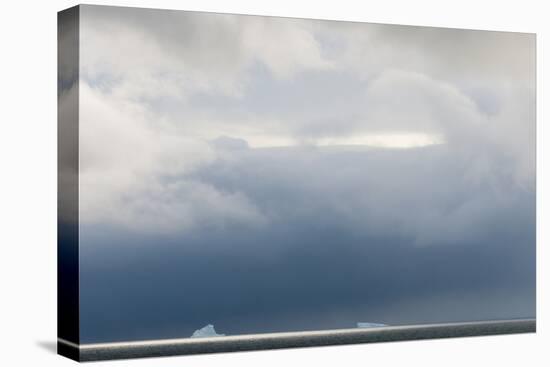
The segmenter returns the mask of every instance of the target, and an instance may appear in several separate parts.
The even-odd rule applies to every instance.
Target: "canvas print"
[[[58,329],[60,354],[79,360],[86,360],[522,332],[535,331],[535,38],[534,34],[87,5],[59,12],[58,106],[59,110]]]

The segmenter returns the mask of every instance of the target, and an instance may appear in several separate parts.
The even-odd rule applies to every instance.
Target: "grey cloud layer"
[[[83,7],[82,48],[82,186],[91,188],[82,192],[82,217],[84,221],[118,223],[148,230],[186,230],[205,220],[192,217],[194,213],[201,213],[219,223],[227,220],[248,221],[254,225],[265,221],[255,203],[238,191],[231,197],[207,184],[186,179],[185,175],[195,168],[220,158],[209,142],[224,135],[266,145],[287,142],[298,145],[316,144],[319,140],[377,133],[423,133],[448,143],[459,157],[470,154],[471,164],[479,168],[479,175],[492,175],[494,170],[512,170],[518,185],[532,187],[534,174],[534,127],[533,36],[523,34],[465,31],[278,18],[98,7]],[[167,187],[162,180],[163,176],[181,176],[181,182]],[[511,154],[504,168],[496,162]],[[168,205],[163,197],[179,203]],[[157,226],[159,214],[165,224]],[[97,149],[98,138],[102,141],[101,149]]]

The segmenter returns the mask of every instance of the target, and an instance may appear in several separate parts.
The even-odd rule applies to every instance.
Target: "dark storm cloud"
[[[82,340],[86,342],[190,336],[193,331],[212,322],[220,332],[230,335],[248,333],[345,328],[353,327],[357,321],[367,321],[400,324],[511,318],[534,316],[534,271],[531,266],[534,256],[532,247],[519,248],[517,242],[504,237],[495,236],[491,239],[499,242],[497,246],[483,246],[486,239],[456,247],[411,248],[410,244],[398,239],[355,236],[309,224],[316,231],[298,233],[278,231],[260,234],[237,234],[231,231],[175,240],[162,239],[174,245],[153,249],[154,244],[131,236],[122,239],[138,247],[130,254],[116,247],[115,237],[94,239],[113,247],[110,251],[93,254],[94,262],[85,261],[93,256],[85,250],[82,254],[81,289]],[[178,245],[183,241],[195,248],[223,242],[228,246],[248,245],[246,253],[230,250],[199,253]],[[264,248],[284,248],[277,256],[264,254]]]
[[[82,248],[82,291],[83,339],[88,342],[99,341],[190,336],[194,330],[212,322],[221,333],[233,334],[354,327],[360,321],[401,324],[523,317],[534,316],[534,195],[511,185],[498,188],[461,182],[465,162],[447,163],[445,147],[434,147],[402,152],[380,150],[360,151],[298,151],[291,149],[246,150],[240,145],[237,150],[242,154],[239,160],[219,161],[194,173],[192,177],[222,190],[245,192],[271,220],[270,228],[255,230],[232,225],[180,235],[136,235],[129,232],[83,227],[86,234]],[[464,216],[452,214],[470,200],[479,202],[475,210]],[[391,162],[392,169],[384,169]]]
[[[505,156],[474,157],[446,144],[422,148],[401,150],[341,147],[331,148],[280,148],[248,150],[241,151],[227,160],[221,159],[211,165],[198,170],[193,174],[196,180],[213,186],[221,192],[240,193],[249,198],[272,223],[284,222],[292,224],[302,219],[340,225],[343,229],[357,233],[384,235],[390,233],[408,237],[417,245],[451,243],[470,236],[476,238],[497,227],[500,232],[523,227],[533,219],[533,213],[527,209],[533,205],[533,193],[514,183],[514,171],[503,169],[508,164]],[[490,167],[481,172],[475,167],[482,163]],[[518,208],[530,215],[519,216],[513,211]],[[500,227],[502,217],[512,224]]]

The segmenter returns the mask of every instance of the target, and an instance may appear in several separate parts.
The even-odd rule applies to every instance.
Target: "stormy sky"
[[[355,327],[358,321],[391,325],[535,317],[535,39],[533,34],[494,32],[92,6],[82,6],[80,23],[79,118],[80,180],[81,342],[187,337],[209,323],[225,335]]]

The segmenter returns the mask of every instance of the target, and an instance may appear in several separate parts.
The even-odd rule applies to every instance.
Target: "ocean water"
[[[264,334],[205,338],[194,339],[190,338],[120,343],[84,344],[80,346],[80,360],[85,361],[177,355],[273,349],[334,345],[413,340],[490,335],[536,332],[536,321],[532,319],[517,320],[495,321],[407,326],[393,326],[362,329],[350,329],[326,331]]]

